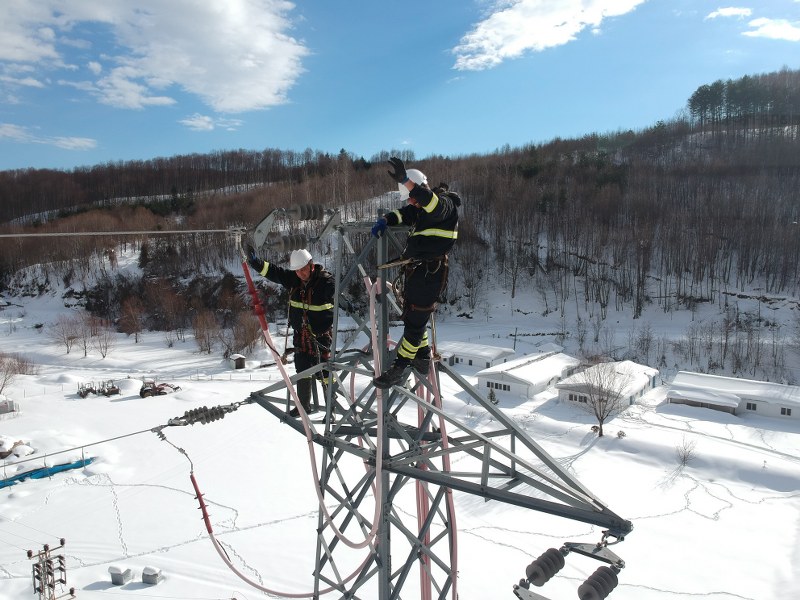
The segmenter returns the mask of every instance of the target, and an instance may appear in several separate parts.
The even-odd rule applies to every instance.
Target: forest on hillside
[[[667,312],[711,301],[724,310],[729,298],[757,286],[765,296],[798,296],[800,280],[800,71],[783,71],[702,86],[688,99],[685,116],[661,121],[642,131],[619,131],[514,148],[506,147],[487,155],[415,157],[411,151],[388,151],[365,160],[343,150],[336,156],[312,151],[242,150],[100,165],[68,171],[21,170],[0,173],[0,233],[109,232],[108,236],[48,238],[0,238],[0,293],[14,286],[20,269],[39,264],[39,292],[52,280],[86,293],[92,312],[129,328],[175,328],[203,312],[205,320],[230,323],[237,283],[225,269],[237,252],[226,235],[214,233],[120,238],[114,231],[205,230],[254,225],[273,208],[311,204],[348,210],[392,189],[384,161],[395,154],[426,173],[433,183],[446,181],[464,200],[447,301],[465,311],[476,311],[490,286],[505,286],[513,295],[522,284],[539,291],[550,310],[563,312],[566,302],[579,303],[590,318],[603,322],[611,311],[631,311],[636,318],[649,304]],[[131,244],[140,255],[141,281],[119,281],[113,273],[114,252]],[[102,290],[80,290],[87,273],[103,272]],[[164,298],[179,306],[165,309]]]

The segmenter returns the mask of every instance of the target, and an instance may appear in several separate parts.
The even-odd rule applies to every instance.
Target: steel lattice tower
[[[581,586],[581,598],[601,600],[616,586],[616,574],[625,564],[605,547],[608,537],[621,541],[633,525],[609,509],[547,453],[506,414],[480,395],[467,381],[443,361],[434,359],[428,378],[412,374],[406,385],[380,391],[372,385],[374,357],[387,366],[390,356],[389,331],[390,317],[397,308],[385,278],[392,270],[379,270],[375,281],[367,275],[402,252],[406,231],[402,228],[388,229],[380,239],[369,237],[371,222],[342,223],[339,214],[312,208],[296,208],[290,211],[295,217],[330,218],[323,234],[332,236],[336,289],[331,360],[290,377],[292,383],[326,369],[335,374],[335,383],[325,388],[326,420],[316,423],[310,438],[321,451],[318,484],[326,505],[335,506],[331,511],[319,509],[314,577],[315,596],[370,600],[457,598],[457,531],[453,497],[454,491],[604,527],[603,540],[596,544],[566,544],[559,550],[552,549],[532,562],[514,593],[524,600],[545,598],[528,590],[530,584],[541,585],[563,566],[563,556],[573,551],[608,563]],[[439,380],[446,376],[492,416],[493,429],[476,431],[442,409]],[[288,390],[283,381],[252,393],[249,398],[302,434],[308,435],[300,419],[288,416]],[[302,235],[276,236],[265,231],[273,222],[266,218],[256,239],[265,247],[286,251],[319,241],[324,235],[311,238]],[[349,298],[355,286],[374,291],[371,309],[357,308]],[[357,331],[344,340],[337,333],[340,310],[354,318]],[[359,333],[376,342],[363,349],[352,347]],[[354,550],[374,533],[373,543]],[[407,515],[415,503],[417,512],[412,518]]]

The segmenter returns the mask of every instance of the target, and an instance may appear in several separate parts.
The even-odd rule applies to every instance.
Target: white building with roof
[[[614,380],[607,383],[616,392],[618,388],[614,386],[620,386],[620,405],[632,405],[647,392],[657,386],[659,382],[659,371],[654,368],[631,361],[625,361],[596,364],[561,381],[556,384],[560,401],[588,402],[588,390],[592,382],[602,381],[606,375],[594,377],[590,374],[584,374],[584,371],[589,371],[595,369],[607,369],[609,364],[614,366]]]
[[[666,396],[669,403],[686,405],[713,409],[736,415],[752,413],[764,416],[787,418],[800,418],[800,387],[773,383],[685,371],[680,371],[669,386]]]
[[[569,376],[580,364],[580,359],[561,353],[560,348],[526,356],[481,370],[477,374],[479,389],[502,391],[529,398],[545,390],[563,378]]]
[[[509,357],[514,355],[515,351],[509,348],[455,341],[443,341],[437,343],[437,351],[452,365],[456,364],[476,367],[480,369],[487,368],[506,361]]]

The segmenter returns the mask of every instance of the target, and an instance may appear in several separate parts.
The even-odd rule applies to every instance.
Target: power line
[[[234,233],[244,229],[240,228],[229,228],[225,229],[207,229],[185,230],[155,230],[133,231],[111,231],[89,232],[61,232],[39,233],[22,233],[0,234],[0,238],[44,237],[59,237],[104,236],[137,235],[160,235],[183,234],[206,233]]]
[[[12,546],[21,550],[26,550],[26,549],[13,543],[8,541],[1,538],[0,537],[0,541],[1,541],[10,546]],[[33,540],[20,535],[9,532],[5,532],[5,533],[9,533],[10,535],[14,535],[23,539],[24,540],[31,542],[35,542],[37,540]]]
[[[18,520],[14,520],[12,521],[6,521],[6,523],[12,524],[29,529],[45,536],[55,538],[59,537],[49,532],[45,532],[29,525],[25,524]],[[20,538],[25,539],[29,541],[35,542],[37,540],[32,540],[23,536],[14,533],[10,531],[6,530],[5,532]]]
[[[162,426],[152,428],[122,435],[70,448],[54,452],[49,452],[44,455],[44,458],[78,450],[128,437],[145,433],[150,433]],[[9,463],[4,466],[11,466],[32,461],[39,461],[43,460],[43,455],[38,455]]]

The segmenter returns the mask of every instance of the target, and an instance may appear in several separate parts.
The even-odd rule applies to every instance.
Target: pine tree
[[[488,396],[488,400],[493,404],[497,405],[499,401],[496,396],[494,389],[490,389],[489,395]]]

